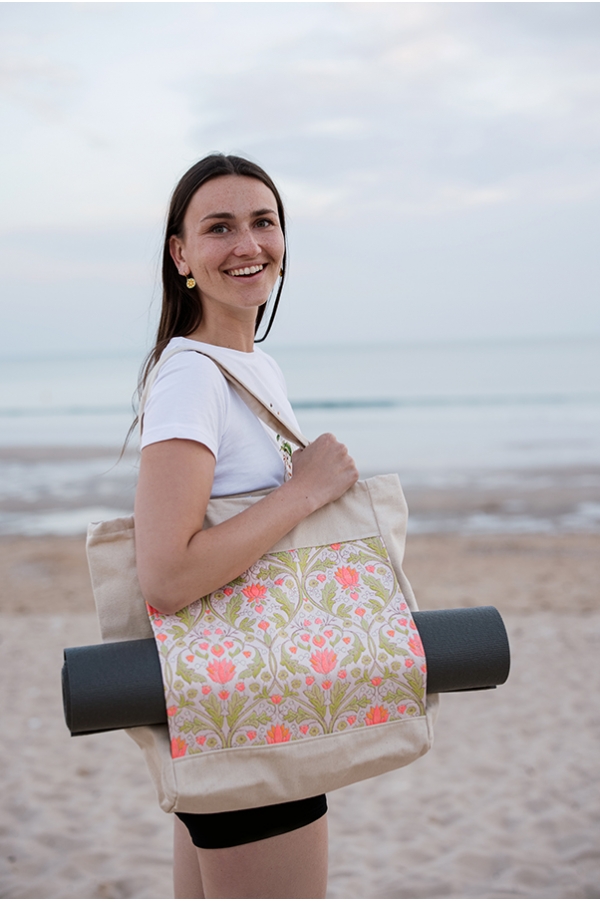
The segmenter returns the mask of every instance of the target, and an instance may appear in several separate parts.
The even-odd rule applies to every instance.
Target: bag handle
[[[280,412],[275,410],[274,405],[261,397],[225,365],[206,351],[193,348],[176,348],[163,355],[149,374],[140,401],[139,415],[140,430],[143,424],[143,412],[151,389],[160,369],[166,361],[176,354],[184,352],[192,352],[200,354],[212,360],[243,401],[254,414],[271,429],[299,447],[304,448],[309,444],[309,440],[289,422],[283,418]]]

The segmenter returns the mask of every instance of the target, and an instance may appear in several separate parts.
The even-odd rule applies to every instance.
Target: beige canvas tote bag
[[[87,551],[103,641],[118,641],[155,636],[162,668],[168,725],[132,728],[128,732],[144,752],[163,810],[206,813],[256,807],[309,797],[409,764],[430,749],[438,696],[427,694],[426,660],[411,613],[418,607],[402,568],[408,511],[397,474],[360,480],[338,500],[311,514],[236,580],[173,615],[164,615],[145,604],[136,576],[133,516],[89,525]],[[212,358],[252,411],[288,441],[304,448],[308,441],[277,414],[268,398],[259,397],[216,359]],[[204,529],[224,521],[258,501],[266,492],[210,499]],[[163,357],[149,378],[145,398],[159,369],[170,354]]]

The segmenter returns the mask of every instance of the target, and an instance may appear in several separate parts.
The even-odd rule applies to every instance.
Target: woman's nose
[[[260,245],[250,229],[244,229],[240,233],[233,252],[241,256],[249,256],[257,254],[260,250]]]

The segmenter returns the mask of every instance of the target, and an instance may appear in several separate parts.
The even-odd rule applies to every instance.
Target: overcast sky
[[[0,3],[0,145],[2,177],[0,200],[0,353],[142,351],[150,340],[157,307],[157,264],[165,207],[176,180],[196,159],[213,150],[247,154],[271,172],[284,193],[290,221],[290,277],[273,344],[600,335],[599,215],[600,205],[600,7],[598,3],[141,3]]]

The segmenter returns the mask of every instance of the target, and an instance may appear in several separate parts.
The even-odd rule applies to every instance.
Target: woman
[[[137,569],[147,603],[164,613],[173,613],[235,579],[310,513],[341,496],[359,477],[346,448],[327,433],[293,456],[293,475],[285,482],[285,465],[275,438],[232,390],[213,361],[198,353],[177,353],[163,365],[149,395],[144,414],[140,474],[135,507]],[[273,290],[279,281],[275,312],[285,274],[285,226],[283,204],[274,183],[259,166],[238,157],[215,154],[200,161],[186,173],[174,191],[167,224],[163,263],[163,307],[156,346],[149,359],[145,376],[165,349],[208,350],[248,381],[269,394],[294,423],[280,370],[272,359],[254,346],[255,335]],[[180,815],[175,822],[175,895],[179,898],[317,898],[325,896],[327,867],[326,799],[322,797],[223,815]],[[210,529],[202,529],[209,498],[267,488],[273,490],[246,511]]]

